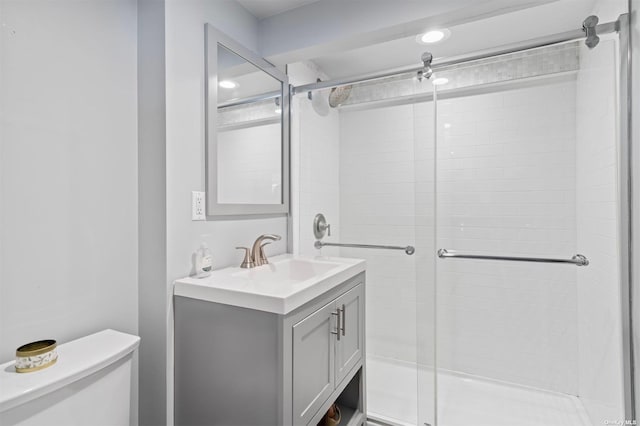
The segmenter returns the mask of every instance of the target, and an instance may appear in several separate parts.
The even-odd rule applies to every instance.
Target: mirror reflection
[[[280,106],[282,83],[218,42],[217,47],[218,83],[217,94],[217,202],[221,204],[283,204],[282,180],[282,110]]]

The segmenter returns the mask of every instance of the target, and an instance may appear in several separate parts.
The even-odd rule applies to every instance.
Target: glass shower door
[[[416,380],[418,397],[417,412],[417,425],[433,426],[437,424],[436,403],[437,399],[436,372],[436,311],[437,298],[436,289],[436,267],[434,254],[436,250],[436,212],[435,208],[436,186],[436,135],[435,135],[437,95],[431,80],[422,80],[422,85],[432,93],[430,102],[414,103],[414,133],[415,185],[416,285]]]
[[[402,425],[418,425],[418,383],[420,372],[417,356],[418,336],[426,335],[417,331],[419,312],[415,300],[428,295],[419,293],[416,271],[421,268],[421,250],[416,231],[416,190],[420,184],[425,191],[425,184],[417,181],[422,171],[417,166],[415,145],[422,128],[423,106],[431,103],[431,83],[425,79],[421,82],[410,76],[399,79],[353,87],[352,96],[361,102],[340,109],[340,241],[366,244],[409,245],[417,246],[415,254],[409,256],[402,251],[348,248],[340,249],[341,256],[367,259],[367,401],[369,418],[387,424]],[[400,101],[408,96],[421,98],[422,103]]]
[[[616,75],[616,39],[605,39],[592,51],[576,41],[470,63],[437,73],[449,81],[438,86],[435,105],[436,147],[435,198],[428,194],[423,199],[432,201],[435,214],[435,246],[431,248],[435,266],[418,272],[419,287],[435,288],[436,316],[423,318],[425,334],[429,335],[429,320],[436,322],[435,350],[427,341],[419,346],[419,356],[436,365],[436,420],[431,424],[443,426],[496,426],[501,425],[592,426],[623,418],[618,242]],[[461,255],[547,258],[568,260],[578,254],[586,255],[589,265],[441,257],[434,255],[439,248]],[[427,376],[422,380],[420,400],[428,414],[434,393]],[[425,112],[426,121],[435,115]],[[431,303],[423,297],[418,303]]]
[[[434,343],[433,332],[425,332],[418,319],[425,314],[424,307],[415,305],[417,299],[434,300],[427,292],[435,288],[418,288],[417,272],[423,268],[427,250],[416,229],[424,223],[416,219],[416,211],[424,212],[429,206],[417,200],[416,194],[433,194],[433,179],[424,181],[421,165],[426,161],[433,162],[432,143],[416,150],[416,142],[428,130],[424,112],[432,102],[432,83],[425,79],[419,81],[412,75],[353,85],[349,99],[337,108],[316,109],[307,96],[295,96],[293,105],[296,115],[292,131],[294,147],[298,136],[300,165],[299,169],[298,238],[298,252],[302,254],[362,258],[367,261],[366,308],[366,369],[367,415],[372,420],[387,424],[403,426],[419,424],[418,407],[418,380],[433,383],[434,370],[420,369],[417,346],[424,337]],[[323,213],[331,225],[331,236],[325,237],[324,242],[403,246],[416,246],[416,254],[408,255],[402,250],[337,247],[314,248],[311,226],[316,213]],[[317,103],[330,93],[312,92]]]

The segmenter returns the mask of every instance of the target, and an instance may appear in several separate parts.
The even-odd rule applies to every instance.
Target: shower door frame
[[[618,20],[597,25],[596,34],[618,33],[619,76],[618,74],[619,132],[618,176],[620,252],[620,293],[621,297],[624,395],[625,419],[638,421],[635,404],[638,383],[635,383],[635,369],[639,367],[634,364],[634,343],[640,346],[640,342],[634,342],[634,333],[633,314],[634,300],[640,300],[640,283],[636,279],[633,264],[633,195],[634,186],[632,140],[632,101],[631,97],[632,53],[630,41],[630,14],[626,13],[619,16]],[[444,67],[466,63],[471,61],[490,58],[566,42],[583,40],[586,36],[583,28],[502,46],[472,54],[434,60],[431,67],[435,71]],[[424,67],[400,68],[378,73],[325,81],[292,87],[291,94],[300,93],[371,81],[403,74],[416,73]]]

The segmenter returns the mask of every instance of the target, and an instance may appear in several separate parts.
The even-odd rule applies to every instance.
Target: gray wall
[[[164,36],[165,0],[138,0],[138,150],[139,226],[138,230],[139,248],[139,327],[142,338],[139,353],[144,362],[140,363],[140,394],[139,403],[141,424],[150,425],[164,424],[167,410],[166,395],[166,328],[167,296],[164,291],[166,279],[166,157],[165,116],[165,51]]]
[[[191,274],[193,266],[193,255],[202,240],[209,243],[213,256],[215,269],[233,265],[241,261],[241,253],[234,248],[238,245],[248,245],[261,233],[270,232],[285,233],[284,218],[236,220],[213,220],[197,222],[191,221],[191,190],[205,190],[205,161],[204,24],[210,23],[250,49],[257,51],[257,20],[234,1],[225,0],[212,2],[204,0],[167,0],[166,5],[165,51],[166,55],[166,140],[167,254],[167,286],[171,285],[173,280]],[[270,253],[283,253],[287,247],[281,242],[269,246]]]
[[[140,405],[140,423],[150,425],[173,423],[173,406],[165,401],[173,401],[173,341],[172,284],[175,279],[189,275],[193,269],[193,255],[202,241],[208,242],[212,252],[216,269],[240,263],[241,256],[233,247],[251,244],[260,233],[286,234],[286,220],[281,217],[261,219],[191,222],[191,190],[205,190],[204,23],[210,23],[252,50],[257,51],[257,20],[234,1],[226,0],[139,0],[139,44],[141,53],[139,58],[140,136],[140,330],[144,342],[140,352],[144,362],[140,377],[141,394]],[[284,240],[267,248],[270,254],[284,253],[286,249]]]
[[[0,199],[0,361],[13,359],[15,348],[21,344],[38,339],[51,338],[64,342],[107,328],[138,334],[137,181],[136,86],[136,0],[89,1],[1,0],[0,5]]]

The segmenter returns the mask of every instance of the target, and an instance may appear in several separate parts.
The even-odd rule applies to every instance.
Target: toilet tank
[[[0,365],[0,426],[96,426],[100,425],[119,426],[130,425],[131,367],[133,353],[139,345],[140,337],[111,330],[105,330],[58,346],[58,359],[55,364],[42,370],[29,373],[16,373],[13,361]]]

